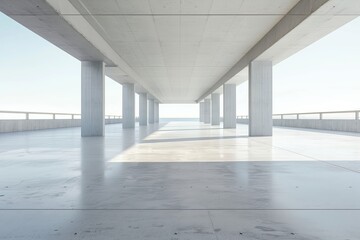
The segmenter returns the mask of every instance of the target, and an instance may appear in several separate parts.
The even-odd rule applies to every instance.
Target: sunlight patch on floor
[[[174,122],[168,124],[117,156],[110,160],[110,162],[203,162],[234,161],[263,161],[276,160],[281,161],[296,160],[300,161],[313,160],[312,158],[271,146],[267,144],[272,139],[271,137],[257,138],[248,138],[246,128],[230,129],[222,129],[221,127],[195,123],[178,123]],[[257,142],[264,139],[267,143]]]

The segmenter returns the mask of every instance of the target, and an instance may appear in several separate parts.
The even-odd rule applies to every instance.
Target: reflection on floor
[[[107,125],[105,138],[80,138],[80,128],[62,129],[0,135],[0,239],[173,239],[303,239],[359,239],[360,205],[360,135],[278,128],[274,128],[274,137],[247,138],[246,126],[240,125],[234,130],[195,123],[174,122],[163,125],[153,125],[146,127],[138,127],[134,130],[123,130],[120,125]]]

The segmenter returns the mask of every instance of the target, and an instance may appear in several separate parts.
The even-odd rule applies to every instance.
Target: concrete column
[[[273,123],[272,116],[272,61],[252,61],[249,66],[249,136],[272,136],[272,127]]]
[[[159,123],[159,102],[154,102],[154,121],[155,123]]]
[[[153,99],[149,99],[149,123],[152,124],[153,124],[155,119],[154,118],[154,101]]]
[[[201,102],[199,104],[199,118],[200,120],[199,119],[200,122],[204,122],[204,104],[205,103]]]
[[[157,108],[156,115],[156,122],[159,123],[160,119],[160,104],[158,101],[157,106],[156,110]]]
[[[211,120],[211,104],[210,99],[205,99],[204,104],[204,123],[206,124],[210,124]]]
[[[105,77],[104,71],[105,67],[104,63],[101,61],[83,61],[81,64],[81,134],[83,137],[96,136],[104,136],[105,120],[105,93],[104,89]]]
[[[214,125],[220,125],[220,94],[216,93],[212,93],[214,94],[211,94],[211,124]]]
[[[226,128],[236,128],[236,84],[224,84],[223,87],[223,127]]]
[[[147,126],[148,120],[148,102],[147,97],[148,99],[147,93],[140,93],[139,96],[139,125],[143,126]]]
[[[135,126],[135,97],[134,84],[130,83],[125,83],[127,84],[123,84],[122,104],[123,108],[123,115],[122,113],[123,122],[122,124],[123,128],[134,128]]]
[[[158,101],[157,114],[157,122],[160,122],[160,106],[161,106],[159,102]]]

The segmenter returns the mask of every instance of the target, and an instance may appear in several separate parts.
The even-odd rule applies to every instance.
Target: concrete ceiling
[[[80,60],[101,60],[107,64],[106,75],[120,83],[133,82],[137,92],[148,92],[149,96],[163,103],[192,103],[207,97],[213,92],[220,92],[223,82],[239,84],[248,79],[247,64],[254,59],[270,59],[276,64],[358,16],[360,12],[360,0],[354,0],[0,0],[0,10],[20,23]]]
[[[70,2],[84,15],[91,24],[110,45],[139,76],[153,87],[155,95],[159,97],[163,102],[193,102],[198,99],[201,94],[209,88],[223,75],[258,41],[296,4],[298,0],[197,0],[90,0],[71,0]]]

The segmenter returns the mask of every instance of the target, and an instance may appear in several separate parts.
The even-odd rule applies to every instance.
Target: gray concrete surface
[[[182,0],[164,1],[144,1],[147,3],[134,5],[132,1],[121,1],[121,5],[113,1],[49,0],[26,1],[22,0],[1,0],[0,10],[5,14],[78,59],[96,61],[101,60],[106,63],[106,75],[120,83],[135,83],[137,92],[146,92],[161,103],[188,103],[204,99],[242,70],[254,59],[266,59],[277,63],[306,47],[358,16],[360,7],[357,0],[274,0],[270,1],[260,0],[234,1],[198,1],[194,5],[191,0],[181,5]],[[173,14],[182,14],[181,25],[179,20],[170,19]],[[132,21],[117,17],[123,14],[131,14]],[[229,13],[243,17],[228,21]],[[188,71],[183,67],[194,68],[197,71]],[[175,56],[186,56],[186,59],[176,59]],[[181,48],[173,42],[178,42],[185,47]],[[141,45],[140,49],[128,46]],[[192,14],[200,14],[196,19]],[[207,15],[212,20],[207,22]],[[241,35],[246,30],[245,38]],[[170,17],[163,18],[159,14]],[[127,42],[125,46],[119,42]],[[242,79],[235,83],[240,84]]]
[[[80,128],[61,129],[7,134],[0,134],[0,239],[38,239],[43,240],[64,239],[121,239],[188,240],[208,239],[221,240],[242,239],[275,240],[321,240],[358,239],[360,232],[358,225],[360,218],[360,194],[359,135],[345,135],[274,128],[274,137],[247,138],[247,126],[239,125],[237,129],[224,129],[196,123],[170,123],[166,125],[152,125],[123,130],[120,124],[107,125],[105,137],[80,138]],[[139,158],[120,159],[134,151]],[[334,149],[333,144],[343,142]],[[159,157],[164,161],[158,163]]]
[[[283,58],[292,54],[306,45],[297,44],[297,41],[302,42],[298,39],[294,38],[292,43],[287,42],[284,44],[280,41],[284,38],[298,27],[301,29],[302,35],[315,35],[315,32],[313,28],[309,28],[310,25],[315,27],[314,22],[308,26],[305,21],[312,18],[310,17],[318,11],[324,11],[328,13],[321,17],[317,16],[319,23],[317,27],[323,24],[323,21],[329,21],[329,18],[323,19],[325,16],[331,16],[330,12],[340,2],[333,0],[301,0],[286,14],[284,14],[277,24],[267,31],[267,33],[260,39],[254,43],[253,47],[244,54],[241,59],[238,60],[235,65],[227,71],[219,78],[217,82],[204,92],[198,100],[199,101],[206,97],[227,82],[237,74],[248,66],[254,60],[258,59],[276,62]],[[302,29],[302,22],[306,27]],[[293,49],[289,50],[290,43]],[[349,0],[347,4],[352,3]],[[346,4],[342,6],[346,8]],[[301,40],[305,41],[303,37]],[[280,43],[279,46],[275,44]],[[307,38],[306,41],[310,41]]]
[[[204,104],[205,103],[201,102],[199,104],[199,120],[200,122],[204,122]]]
[[[82,127],[81,136],[104,136],[105,114],[105,67],[104,62],[96,61],[83,61],[81,64],[81,112],[82,118],[81,129]]]
[[[206,124],[210,124],[211,122],[211,100],[209,99],[205,99],[204,102],[204,123]]]
[[[148,97],[147,93],[140,93],[139,96],[139,124],[143,126],[147,126],[148,122]]]
[[[272,119],[272,104],[273,100],[272,93],[273,89],[272,84],[272,70],[273,66],[271,61],[254,61],[250,63],[249,70],[249,136],[272,136],[272,128],[273,124]]]
[[[123,121],[123,128],[134,128],[135,126],[135,91],[134,84],[130,83],[127,83],[122,85],[122,97],[123,115],[122,113]]]
[[[153,124],[155,121],[155,112],[154,101],[153,99],[149,99],[148,101],[149,105],[149,120],[148,120],[150,124]]]
[[[16,132],[27,131],[41,130],[48,129],[64,128],[81,127],[81,119],[54,119],[56,120],[50,119],[31,119],[29,120],[0,120],[0,133]],[[123,119],[106,119],[104,124],[114,124],[121,123]]]
[[[160,108],[159,102],[154,102],[154,121],[155,123],[159,123],[159,106]]]
[[[236,128],[236,84],[224,84],[223,87],[223,117],[224,125],[223,123],[224,128]]]
[[[274,119],[273,121],[275,126],[291,127],[302,128],[314,129],[325,130],[335,131],[354,132],[360,132],[360,120],[356,120],[336,119],[324,119],[320,120],[310,119]]]
[[[354,132],[360,132],[360,120],[332,119],[325,119],[321,120],[317,119],[273,119],[273,126],[287,127],[296,128],[312,129],[325,130],[333,131]],[[237,123],[248,124],[248,119],[237,119]]]
[[[214,125],[220,125],[220,94],[218,93],[214,93],[212,94],[211,95],[211,124]]]

